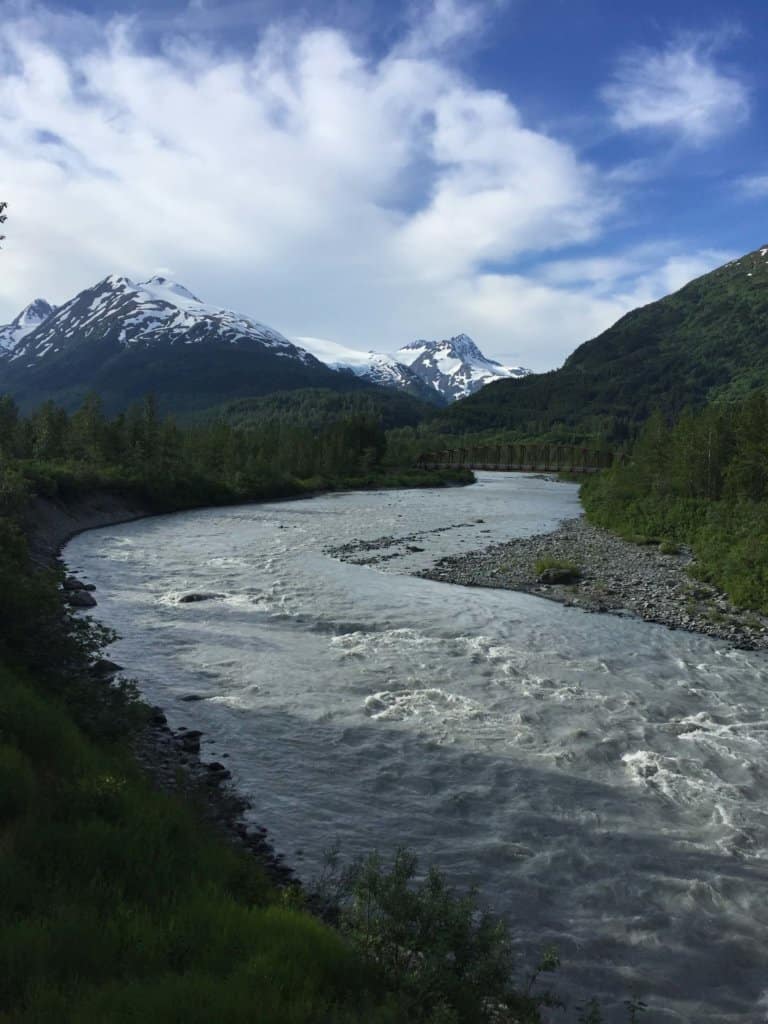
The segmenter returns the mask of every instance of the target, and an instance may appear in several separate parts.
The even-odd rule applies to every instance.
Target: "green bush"
[[[424,877],[419,879],[417,857],[404,849],[399,849],[388,866],[377,854],[359,860],[340,875],[335,895],[340,902],[340,927],[371,966],[382,972],[391,990],[398,993],[407,1021],[454,1024],[479,1024],[484,1021],[515,1020],[521,1022],[540,1022],[540,1007],[560,1005],[552,993],[533,994],[537,972],[521,987],[513,985],[514,966],[511,938],[506,924],[480,909],[474,889],[463,895],[456,894],[447,884],[443,875],[432,866]],[[550,952],[539,967],[542,972],[556,968],[558,960]]]
[[[556,558],[552,556],[543,556],[535,561],[535,571],[537,575],[541,575],[548,570],[561,570],[575,577],[579,577],[582,575],[581,568],[576,564],[570,561]]]
[[[680,545],[669,539],[663,539],[659,546],[660,553],[667,555],[675,555],[680,553]]]

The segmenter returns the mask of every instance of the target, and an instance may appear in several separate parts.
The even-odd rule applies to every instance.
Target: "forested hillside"
[[[386,430],[428,422],[436,413],[436,408],[402,391],[380,387],[368,387],[354,392],[340,392],[322,388],[302,389],[291,391],[281,391],[258,398],[249,398],[227,403],[205,415],[217,417],[235,426],[256,430],[279,422],[286,425],[301,426],[311,430],[321,429],[350,416],[362,416],[375,420]]]
[[[557,371],[496,383],[442,412],[439,422],[448,430],[457,432],[482,430],[494,427],[520,430],[531,436],[559,439],[626,440],[657,407],[668,417],[678,416],[685,407],[701,407],[708,401],[728,400],[768,384],[768,247],[763,247],[693,281],[668,297],[630,312],[604,333],[579,347]]]

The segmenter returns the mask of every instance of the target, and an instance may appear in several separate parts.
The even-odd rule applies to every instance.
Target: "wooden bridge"
[[[479,447],[455,448],[422,453],[417,460],[417,467],[427,469],[462,467],[475,470],[539,472],[593,473],[610,467],[616,457],[612,451],[572,446],[535,443],[520,443]]]

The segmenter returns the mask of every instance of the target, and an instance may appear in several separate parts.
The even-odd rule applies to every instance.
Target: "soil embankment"
[[[518,590],[593,612],[635,615],[647,621],[723,639],[742,649],[768,649],[768,617],[736,608],[723,593],[691,576],[688,570],[693,560],[689,549],[666,555],[653,545],[637,546],[579,517],[564,522],[553,532],[501,543],[484,550],[443,558],[428,570],[418,573],[421,577],[454,584]],[[569,583],[545,582],[535,565],[544,558],[577,566],[580,576]]]
[[[118,495],[101,492],[94,492],[69,501],[40,497],[33,498],[28,507],[25,518],[31,556],[38,565],[50,564],[58,555],[64,544],[77,534],[86,530],[134,520],[153,513],[138,502]]]

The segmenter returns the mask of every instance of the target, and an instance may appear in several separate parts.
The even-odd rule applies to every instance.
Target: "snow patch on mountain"
[[[377,385],[414,390],[421,390],[420,379],[392,356],[370,350],[366,352],[350,348],[328,340],[313,337],[303,336],[294,339],[302,346],[331,368],[338,371],[350,372]]]
[[[55,307],[42,298],[37,298],[27,306],[7,325],[0,326],[0,358],[11,356],[25,337],[37,328],[55,311]]]

